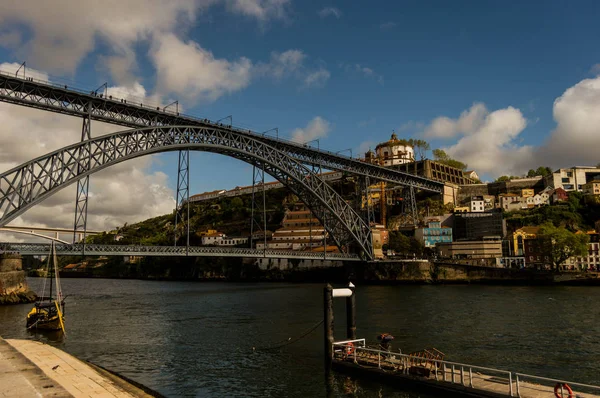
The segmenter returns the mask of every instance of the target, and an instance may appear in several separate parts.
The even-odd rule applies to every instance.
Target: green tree
[[[430,145],[427,141],[419,139],[409,139],[409,144],[413,146],[415,153],[419,155],[420,160],[424,160],[426,152],[431,149]]]
[[[435,161],[461,170],[466,170],[468,166],[464,163],[454,159],[450,158],[444,150],[440,149],[435,149],[432,151]]]
[[[544,254],[549,256],[556,271],[570,256],[582,256],[586,255],[588,250],[587,245],[589,241],[588,235],[584,234],[576,234],[562,227],[555,227],[551,222],[547,222],[542,225],[538,236],[543,242]]]

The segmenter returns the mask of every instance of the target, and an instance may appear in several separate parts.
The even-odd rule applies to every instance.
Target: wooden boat
[[[28,313],[26,325],[28,330],[60,330],[65,332],[64,319],[64,299],[61,288],[54,242],[51,247],[51,252],[48,257],[47,268],[42,290],[42,296],[38,298],[32,310]],[[49,295],[45,296],[46,285],[49,281]],[[53,282],[56,286],[55,297],[53,295]]]

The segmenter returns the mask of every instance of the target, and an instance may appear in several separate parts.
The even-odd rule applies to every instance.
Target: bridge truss
[[[325,257],[323,253],[267,249],[268,250],[259,250],[247,248],[182,246],[146,246],[124,245],[68,244],[55,244],[56,255],[74,256],[83,254],[93,256],[151,256],[172,257],[177,256],[204,257],[215,257],[260,258],[312,260],[350,261],[362,261],[358,255],[350,253],[326,253]],[[18,243],[0,242],[0,252],[18,252],[23,255],[32,255],[41,256],[50,254],[50,243]]]
[[[139,103],[133,103],[95,92],[83,91],[30,78],[20,78],[0,72],[0,101],[85,118],[133,128],[176,125],[200,126],[217,130],[233,131],[239,134],[267,144],[304,164],[319,166],[326,170],[334,170],[345,171],[355,175],[368,176],[372,182],[383,181],[436,193],[443,193],[444,184],[440,182],[357,160],[349,157],[297,143],[252,132],[247,129],[242,129],[186,115],[164,108],[152,107]]]
[[[159,152],[182,150],[200,150],[222,154],[242,160],[267,172],[285,185],[301,198],[326,227],[341,252],[350,253],[352,247],[366,259],[372,259],[373,253],[370,227],[335,190],[309,169],[283,152],[263,142],[230,130],[204,127],[184,126],[166,126],[125,131],[106,135],[68,146],[30,161],[0,174],[0,228],[39,202],[78,180],[112,165],[137,157]]]

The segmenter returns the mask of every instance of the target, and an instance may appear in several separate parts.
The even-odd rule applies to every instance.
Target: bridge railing
[[[27,77],[23,78],[4,70],[0,70],[0,75],[21,80],[24,82],[33,82],[55,88],[73,91],[83,95],[90,96],[99,99],[120,103],[120,100],[130,101],[125,103],[128,105],[153,111],[157,111],[179,117],[184,118],[188,118],[196,123],[200,122],[217,127],[226,127],[233,131],[246,134],[250,133],[258,137],[265,137],[264,133],[259,133],[247,128],[244,128],[230,124],[225,124],[196,116],[180,112],[162,107],[158,104],[144,104],[142,99],[133,97],[121,98],[111,95],[107,96],[94,90],[88,90],[71,85],[54,82],[33,77]],[[270,139],[302,148],[309,148],[305,144],[279,137],[275,137],[269,136]],[[319,151],[327,154],[349,159],[358,160],[355,158],[342,154],[318,148],[310,147],[310,149]],[[132,102],[132,98],[138,101],[139,102]]]
[[[332,253],[312,252],[281,250],[275,249],[259,250],[247,248],[200,246],[150,246],[122,245],[74,244],[56,244],[55,248],[58,255],[124,255],[147,256],[214,256],[260,258],[303,259],[356,261],[360,260],[359,255],[340,253]],[[0,251],[16,251],[22,254],[43,255],[50,253],[50,244],[44,243],[7,243],[0,243]]]

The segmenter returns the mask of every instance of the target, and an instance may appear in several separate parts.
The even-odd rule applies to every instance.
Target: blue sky
[[[216,120],[232,114],[234,124],[260,131],[278,127],[281,137],[318,137],[322,148],[336,151],[352,148],[355,153],[388,138],[393,129],[402,137],[426,137],[434,148],[443,147],[490,179],[505,173],[524,173],[533,165],[567,166],[582,162],[594,162],[594,154],[554,156],[572,128],[581,128],[581,142],[590,142],[587,127],[569,124],[581,103],[562,96],[568,88],[582,91],[580,83],[588,81],[593,100],[589,105],[591,123],[599,103],[596,99],[600,86],[595,85],[600,63],[600,3],[594,1],[500,2],[451,1],[371,1],[367,2],[268,0],[181,1],[189,5],[166,12],[150,6],[145,26],[131,32],[120,32],[118,22],[70,30],[48,21],[49,27],[36,27],[37,20],[15,6],[0,7],[0,63],[21,62],[26,59],[30,67],[49,73],[52,79],[69,79],[81,86],[95,88],[107,80],[111,85],[129,86],[138,81],[157,102],[178,99],[187,113]],[[217,155],[196,153],[192,154],[192,193],[251,184],[251,168],[237,161]],[[91,36],[93,43],[71,57],[71,52],[62,60],[51,60],[52,55],[40,55],[42,46],[60,45],[51,41],[39,43],[41,35],[56,35],[59,39]],[[195,91],[175,79],[187,77],[176,71],[184,64],[190,77],[201,74],[209,80],[221,80],[220,67],[230,71],[237,65],[246,71],[226,80],[241,79],[236,83],[226,83],[216,88],[205,81],[197,82]],[[157,155],[148,172],[162,171],[168,175],[168,186],[175,189],[177,155],[172,153]],[[134,61],[134,66],[119,69],[108,65],[107,57]],[[555,101],[563,97],[567,114],[558,121],[554,119]],[[199,53],[211,53],[214,60],[223,61],[220,66],[192,60]],[[451,126],[441,130],[432,122],[446,117]],[[477,156],[479,143],[499,140]],[[295,54],[294,62],[280,64],[282,53],[290,55]],[[168,43],[182,45],[182,52],[176,52]],[[59,2],[67,8],[68,0]]]

